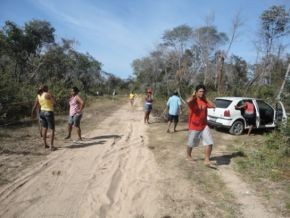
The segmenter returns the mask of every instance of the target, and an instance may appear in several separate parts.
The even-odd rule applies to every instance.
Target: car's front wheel
[[[241,135],[243,133],[244,129],[244,123],[240,120],[238,120],[234,122],[229,130],[230,134],[237,135]]]

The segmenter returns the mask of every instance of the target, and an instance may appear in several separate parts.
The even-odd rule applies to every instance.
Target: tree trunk
[[[207,85],[207,84],[209,80],[209,62],[210,61],[206,60],[205,68],[204,79],[203,84],[206,85]]]
[[[170,94],[168,82],[168,75],[167,68],[165,65],[165,70],[166,82],[167,96],[168,98],[170,95]]]
[[[286,82],[287,81],[290,69],[290,62],[288,65],[287,71],[286,71],[284,79],[279,91],[278,95],[276,99],[279,100],[280,100],[281,96],[282,93]]]
[[[217,70],[217,86],[218,94],[221,94],[224,90],[224,76],[223,72],[224,62],[224,58],[222,54],[220,54],[218,55]]]

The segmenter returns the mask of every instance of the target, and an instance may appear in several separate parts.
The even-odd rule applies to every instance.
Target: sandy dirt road
[[[166,123],[156,124],[150,127],[160,139],[154,150],[148,141],[148,125],[143,124],[143,111],[141,99],[132,109],[129,104],[124,105],[99,124],[96,128],[84,134],[85,140],[78,143],[74,142],[58,145],[60,149],[50,154],[47,159],[26,170],[13,182],[0,189],[0,217],[23,217],[27,218],[54,217],[69,217],[132,218],[216,217],[226,213],[220,210],[218,201],[208,197],[192,183],[188,177],[183,175],[181,171],[186,171],[187,175],[193,173],[193,180],[198,180],[199,171],[203,169],[210,175],[215,175],[221,178],[234,197],[233,205],[227,206],[234,209],[237,204],[237,212],[230,212],[235,217],[270,217],[283,217],[269,211],[248,184],[244,182],[232,169],[225,158],[228,154],[227,145],[232,144],[237,137],[213,131],[215,141],[218,146],[215,147],[212,155],[217,163],[217,170],[204,169],[198,164],[193,168],[186,162],[184,156],[185,147],[181,147],[185,140],[170,147],[165,141],[177,135],[165,133]],[[203,149],[198,149],[197,155],[203,158]],[[185,137],[186,131],[176,133]],[[219,196],[219,190],[211,190]],[[95,119],[91,114],[89,119]]]
[[[101,123],[101,129],[95,129],[88,133],[82,134],[85,138],[83,142],[63,147],[49,155],[48,161],[39,164],[12,183],[0,190],[0,217],[25,217],[29,218],[50,217],[152,217],[158,212],[158,205],[157,201],[158,191],[154,185],[158,179],[158,169],[152,153],[146,145],[147,139],[144,133],[147,127],[142,120],[143,114],[142,107],[131,109],[129,105],[125,105]]]

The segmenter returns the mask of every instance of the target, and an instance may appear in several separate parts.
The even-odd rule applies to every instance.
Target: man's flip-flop
[[[195,160],[191,158],[186,158],[185,160],[189,162],[190,163],[194,164],[195,162]]]
[[[52,146],[51,148],[50,146],[50,150],[53,151],[57,150],[57,147]]]
[[[204,162],[204,165],[209,168],[217,170],[218,168],[214,166],[211,166],[213,165],[209,162]]]

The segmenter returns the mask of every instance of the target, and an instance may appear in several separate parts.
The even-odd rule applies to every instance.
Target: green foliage
[[[182,48],[190,38],[192,35],[193,31],[191,27],[187,25],[181,25],[176,27],[171,30],[168,30],[164,32],[163,39],[164,41],[167,45],[175,47],[178,43],[180,45],[179,49],[183,49]],[[179,51],[182,52],[184,51]]]
[[[209,54],[214,51],[217,46],[225,44],[228,40],[228,38],[226,34],[222,32],[218,32],[217,28],[214,26],[202,26],[204,27],[197,28],[194,32],[194,34],[197,40],[202,46],[203,48],[201,49],[206,49],[206,51]]]
[[[90,55],[78,52],[73,49],[73,45],[74,41],[70,40],[62,39],[61,43],[56,43],[54,35],[55,30],[48,21],[33,20],[26,23],[23,29],[11,21],[7,21],[0,32],[0,123],[6,123],[12,120],[17,120],[25,117],[30,116],[32,106],[36,96],[36,91],[41,84],[47,84],[50,91],[55,97],[57,102],[56,111],[60,113],[67,110],[68,106],[69,89],[75,85],[81,90],[83,98],[86,98],[87,94],[95,94],[97,90],[101,93],[111,93],[113,89],[119,89],[125,83],[120,78],[108,73],[104,73],[101,69],[102,64]]]
[[[264,11],[261,16],[262,28],[263,29],[265,38],[268,40],[275,37],[279,37],[284,35],[288,33],[289,27],[290,18],[289,13],[284,6],[278,5],[280,6],[275,5]]]
[[[252,94],[252,96],[263,99],[273,99],[273,96],[275,96],[276,90],[277,89],[273,86],[267,85],[263,85],[265,86],[257,86],[252,88],[252,90],[250,90]]]
[[[230,85],[234,87],[234,89],[237,87],[241,88],[248,80],[247,78],[248,70],[247,62],[240,57],[233,55],[232,55],[230,59],[230,63],[228,67],[231,74],[229,75],[228,76],[228,82],[233,85]]]
[[[289,61],[285,55],[286,47],[280,39],[290,33],[289,28],[289,12],[285,6],[274,6],[263,12],[260,18],[261,24],[261,28],[259,42],[259,48],[262,53],[261,58],[253,65],[248,64],[245,60],[235,54],[231,54],[229,59],[224,55],[217,56],[216,54],[223,54],[222,46],[229,41],[227,36],[224,32],[219,32],[216,26],[209,24],[195,28],[185,25],[181,25],[165,31],[162,36],[161,43],[148,55],[140,59],[134,60],[132,64],[134,74],[136,77],[136,82],[141,90],[148,86],[154,87],[154,92],[162,95],[169,96],[171,90],[177,89],[180,90],[182,95],[187,95],[192,87],[197,84],[204,83],[210,91],[219,91],[219,95],[244,96],[263,98],[271,101],[275,99],[281,86]],[[286,85],[284,96],[286,96],[285,101],[289,101],[288,106],[290,108],[289,88]],[[220,56],[225,57],[224,62],[218,61]]]
[[[257,178],[269,178],[274,180],[278,180],[284,179],[283,174],[285,172],[289,172],[290,168],[289,162],[290,160],[290,149],[289,145],[290,139],[290,123],[279,131],[277,130],[267,135],[265,141],[259,143],[255,145],[249,145],[243,146],[238,150],[242,150],[245,154],[245,158],[238,158],[237,164],[240,170],[245,171],[250,175]]]

